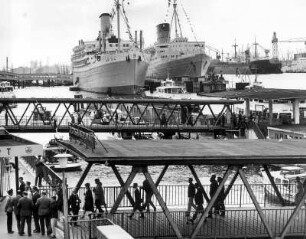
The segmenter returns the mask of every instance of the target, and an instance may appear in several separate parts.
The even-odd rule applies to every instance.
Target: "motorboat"
[[[60,172],[63,170],[67,171],[65,172],[72,171],[80,171],[82,165],[79,158],[73,155],[68,153],[61,147],[57,145],[55,140],[53,139],[44,147],[43,152],[43,157],[45,165],[49,167],[54,171],[56,172]],[[67,160],[67,164],[63,169],[60,164],[57,156],[55,155],[64,154],[62,153],[66,153]]]
[[[295,166],[286,166],[280,167],[275,170],[270,171],[271,175],[274,179],[274,181],[280,192],[286,204],[292,204],[294,203],[295,195],[297,191],[296,186],[296,177],[300,177],[302,183],[305,180],[306,176],[306,171],[302,167],[293,165]],[[273,201],[278,198],[272,186],[268,177],[268,176],[264,170],[262,170],[262,174],[264,187],[266,196]]]

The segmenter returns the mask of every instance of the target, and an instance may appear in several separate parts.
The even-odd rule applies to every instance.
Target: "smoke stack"
[[[168,23],[164,23],[157,25],[157,43],[165,43],[169,42],[170,38],[170,24]]]
[[[105,52],[106,48],[106,39],[109,33],[110,33],[111,23],[111,15],[108,13],[102,13],[100,16],[101,30],[100,35],[101,33],[100,38],[102,39],[103,49]]]
[[[8,57],[6,57],[6,70],[8,73]]]
[[[141,51],[143,47],[143,32],[144,31],[140,30],[140,47]]]

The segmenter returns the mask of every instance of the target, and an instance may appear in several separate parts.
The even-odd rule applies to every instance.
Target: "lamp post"
[[[67,191],[66,184],[67,186],[67,181],[65,175],[65,169],[67,165],[67,161],[69,157],[72,157],[72,155],[68,154],[58,154],[54,156],[54,157],[58,159],[60,166],[62,170],[62,180],[63,198],[63,202],[64,220],[64,238],[69,238],[68,218],[68,206]]]

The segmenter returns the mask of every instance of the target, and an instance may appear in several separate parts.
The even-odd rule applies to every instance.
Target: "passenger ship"
[[[97,39],[92,41],[86,41],[80,40],[79,45],[73,48],[72,62],[73,68],[73,78],[74,86],[81,90],[99,93],[118,94],[136,94],[144,85],[145,77],[149,62],[149,56],[142,51],[142,32],[140,32],[140,38],[139,45],[133,38],[130,32],[129,33],[130,40],[124,40],[120,38],[120,7],[123,7],[123,0],[121,4],[118,0],[116,0],[112,14],[106,13],[101,14],[100,18],[101,22],[101,30]],[[115,13],[117,16],[117,24],[118,32],[116,37],[112,31],[112,24]]]
[[[205,42],[200,42],[196,41],[192,42],[185,37],[182,36],[182,33],[178,34],[177,26],[180,24],[177,12],[177,1],[173,0],[173,14],[172,19],[174,19],[175,23],[170,25],[175,25],[175,36],[173,40],[170,39],[171,31],[169,23],[164,23],[157,25],[157,43],[151,48],[147,50],[151,52],[151,59],[146,78],[165,79],[169,76],[172,79],[184,77],[190,77],[197,78],[205,76],[209,66],[211,59],[205,52]]]

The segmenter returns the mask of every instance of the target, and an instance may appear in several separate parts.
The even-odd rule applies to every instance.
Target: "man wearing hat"
[[[32,200],[27,197],[27,192],[24,191],[23,193],[23,197],[21,198],[20,199],[18,203],[18,207],[20,211],[21,222],[20,226],[20,230],[19,235],[21,235],[21,237],[24,233],[24,231],[25,221],[27,224],[28,232],[28,236],[31,236],[31,221],[33,208],[33,204]]]
[[[191,178],[189,178],[188,195],[188,205],[186,215],[186,217],[189,217],[190,216],[191,208],[192,206],[195,210],[196,209],[196,205],[194,204],[195,190],[195,186],[192,181],[194,180]]]
[[[301,183],[300,177],[297,176],[296,178],[296,182],[297,192],[295,196],[295,204],[297,205],[299,203],[303,196],[304,191],[302,181]]]
[[[143,213],[141,204],[142,202],[140,190],[138,188],[138,184],[136,183],[133,184],[135,199],[135,203],[133,209],[132,214],[131,214],[128,216],[131,220],[136,210],[139,210],[141,214],[140,218],[144,218],[144,213]]]
[[[7,215],[7,230],[9,234],[11,234],[15,232],[12,229],[12,222],[13,206],[12,196],[13,194],[13,189],[11,189],[7,191],[8,195],[7,197],[7,201],[5,207],[5,211]]]
[[[18,189],[16,195],[13,199],[14,212],[17,224],[18,233],[20,233],[20,222],[21,224],[20,212],[17,206],[20,199],[22,197],[20,189],[19,191]]]
[[[33,208],[33,216],[35,228],[33,232],[36,233],[40,233],[40,228],[38,212],[38,207],[36,205],[37,200],[41,197],[40,196],[38,188],[35,185],[33,188],[33,194],[32,198],[33,204],[34,205]]]
[[[104,212],[101,207],[103,204],[107,213],[107,208],[105,200],[104,192],[102,186],[102,184],[98,178],[96,179],[95,180],[96,186],[93,190],[93,191],[95,195],[95,205],[98,210],[99,213],[103,213]]]
[[[213,174],[210,179],[211,184],[210,185],[210,198],[212,199],[218,188],[218,184],[216,180],[216,176],[217,175]],[[217,203],[215,203],[209,212],[209,214],[208,218],[212,218],[212,211],[214,207],[215,209],[216,204]]]

